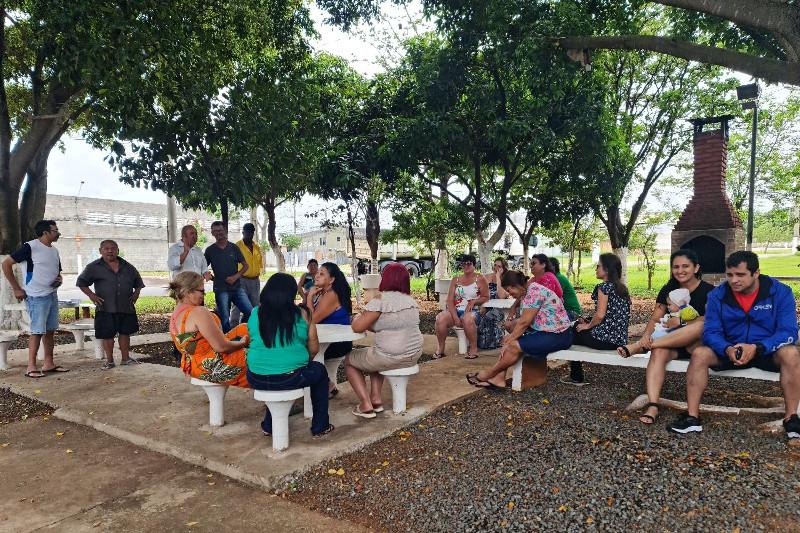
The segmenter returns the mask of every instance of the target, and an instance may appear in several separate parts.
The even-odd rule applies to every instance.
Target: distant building
[[[141,271],[166,271],[167,250],[170,244],[167,240],[167,205],[48,194],[44,218],[55,220],[61,232],[61,237],[56,245],[59,250],[64,272],[77,273],[89,262],[99,257],[99,243],[105,239],[113,239],[118,243],[121,254]],[[183,225],[197,222],[210,240],[210,224],[217,218],[212,214],[202,211],[186,210],[179,207],[176,214],[178,231]],[[229,222],[229,231],[233,237],[240,234],[241,221],[233,220]]]

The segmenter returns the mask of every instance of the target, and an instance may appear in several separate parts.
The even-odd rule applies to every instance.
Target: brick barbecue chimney
[[[744,249],[745,241],[745,232],[741,221],[726,194],[725,186],[727,165],[728,121],[732,115],[702,119],[693,119],[694,131],[693,135],[694,155],[694,183],[693,196],[674,227],[671,238],[673,252],[681,248],[688,248],[694,250],[700,258],[701,272],[712,275],[704,278],[711,282],[724,279],[724,262],[727,256],[734,251]],[[719,129],[703,131],[704,125],[719,124]]]

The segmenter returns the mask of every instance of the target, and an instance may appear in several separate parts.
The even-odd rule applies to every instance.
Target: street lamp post
[[[746,241],[746,250],[752,251],[753,233],[754,203],[755,175],[756,141],[757,141],[758,99],[760,95],[760,87],[758,83],[754,83],[737,87],[737,99],[742,102],[742,109],[753,109],[751,149],[749,190],[748,215]]]

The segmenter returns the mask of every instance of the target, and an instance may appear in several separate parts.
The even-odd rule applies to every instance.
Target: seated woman
[[[654,423],[658,415],[660,394],[665,378],[667,362],[677,359],[689,359],[696,348],[702,344],[702,334],[707,297],[714,288],[710,283],[702,281],[698,256],[692,249],[680,249],[670,255],[671,274],[670,279],[659,292],[654,310],[641,338],[637,343],[620,346],[617,350],[623,358],[651,350],[646,373],[646,385],[649,404],[645,411],[640,417],[640,421],[647,424]],[[667,324],[670,328],[680,327],[661,338],[654,339],[652,336],[655,326],[667,312],[667,301],[669,293],[678,288],[688,289],[692,306],[700,316],[690,321],[685,321],[687,326],[681,327],[681,319],[677,317],[670,319]]]
[[[560,273],[560,265],[558,260],[554,257],[549,257],[548,262],[562,289],[564,305],[568,315],[573,322],[581,316],[582,310],[574,288],[566,276]]]
[[[222,332],[219,318],[204,307],[204,279],[201,275],[191,271],[185,271],[178,274],[169,285],[170,294],[177,302],[170,321],[170,331],[174,343],[181,354],[180,365],[185,374],[195,378],[219,384],[249,387],[245,376],[246,366],[245,349],[249,343],[247,326],[242,323],[226,334]]]
[[[254,309],[247,323],[252,340],[247,356],[248,367],[246,377],[250,387],[257,390],[280,391],[309,387],[313,411],[311,429],[313,435],[327,434],[335,428],[329,423],[328,408],[328,376],[324,365],[313,360],[319,348],[316,330],[307,307],[294,305],[297,287],[293,277],[285,273],[277,273],[270,277],[260,295],[260,305]],[[268,408],[261,426],[265,436],[271,436],[272,430],[271,415]]]
[[[590,322],[586,323],[582,317],[575,327],[575,335],[574,344],[601,350],[612,350],[627,342],[631,305],[630,296],[627,288],[620,278],[621,270],[621,260],[612,253],[605,253],[600,255],[596,270],[596,277],[602,282],[595,287],[591,297],[596,303],[595,312]],[[585,384],[583,369],[581,361],[572,361],[570,376],[560,379],[564,383],[579,385]]]
[[[507,369],[513,366],[522,355],[538,359],[546,359],[549,353],[569,348],[572,344],[573,338],[571,323],[561,300],[556,294],[545,287],[534,282],[527,286],[525,276],[518,271],[508,271],[503,276],[503,285],[512,296],[522,299],[521,303],[522,313],[513,332],[507,336],[499,359],[492,368],[472,374],[467,374],[467,381],[474,386],[495,390],[501,390],[505,388]]]
[[[452,278],[447,297],[447,309],[437,315],[435,323],[435,332],[439,347],[432,357],[436,359],[443,357],[448,328],[453,327],[463,327],[469,346],[469,352],[465,359],[477,359],[477,324],[479,317],[478,311],[473,307],[489,300],[489,289],[485,278],[476,272],[475,266],[476,259],[473,255],[465,254],[462,260],[462,267],[463,275]]]
[[[543,254],[534,254],[531,258],[530,267],[532,278],[529,283],[535,282],[544,286],[556,294],[563,300],[563,290],[560,283],[555,274],[552,266],[547,255]]]
[[[419,310],[418,305],[410,293],[410,278],[407,270],[401,263],[390,263],[384,268],[378,294],[366,304],[363,312],[354,319],[352,326],[354,332],[360,333],[369,329],[375,332],[374,346],[353,350],[345,359],[345,370],[348,380],[360,401],[352,410],[353,415],[365,418],[374,418],[376,414],[383,411],[381,393],[384,377],[378,372],[413,366],[421,355],[423,339],[419,326]],[[364,373],[368,373],[370,378],[370,388],[368,393]]]
[[[297,283],[297,289],[298,293],[301,297],[301,301],[304,305],[308,305],[307,298],[308,291],[314,286],[315,278],[319,268],[317,260],[312,258],[308,261],[307,268],[307,273],[301,275]]]
[[[478,348],[485,349],[493,349],[499,347],[503,334],[502,324],[505,319],[503,311],[497,308],[486,309],[485,307],[481,307],[480,312],[480,317],[477,328],[477,342]],[[499,257],[494,261],[492,272],[484,276],[489,288],[489,299],[504,299],[508,298],[508,293],[503,289],[501,281],[503,275],[508,269],[508,263],[505,258]]]
[[[337,265],[331,262],[326,262],[320,266],[315,277],[315,285],[309,290],[307,303],[311,310],[313,324],[330,324],[351,325],[350,317],[352,309],[351,294],[351,289],[345,277]],[[324,360],[342,358],[352,350],[353,343],[349,341],[331,343],[325,351]],[[329,394],[331,398],[339,393],[335,383],[329,383]]]
[[[542,285],[558,295],[559,298],[564,299],[564,292],[560,280],[556,277],[554,269],[547,255],[543,254],[535,254],[531,257],[530,264],[532,278],[528,280],[528,284],[535,283]],[[506,331],[511,332],[515,329],[519,313],[519,298],[510,309],[508,316],[504,325]],[[574,317],[569,317],[574,320]]]

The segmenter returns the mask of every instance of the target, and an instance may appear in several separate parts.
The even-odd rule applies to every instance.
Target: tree
[[[287,248],[287,251],[290,251],[299,248],[302,243],[302,239],[296,235],[282,234],[281,239],[282,244]]]
[[[639,268],[645,270],[647,274],[648,284],[647,289],[652,291],[652,278],[657,267],[657,257],[658,253],[657,244],[658,231],[659,227],[674,222],[675,214],[670,212],[650,212],[642,214],[631,235],[630,246],[631,250],[638,252],[642,255],[642,263]]]
[[[89,1],[30,1],[4,2],[1,13],[5,22],[0,38],[3,84],[0,99],[0,237],[2,252],[7,253],[21,241],[32,237],[31,225],[43,215],[47,181],[47,158],[62,134],[71,127],[95,128],[98,121],[115,117],[128,125],[137,119],[134,110],[152,109],[153,104],[185,89],[201,75],[218,83],[232,67],[261,42],[273,44],[280,41],[285,12],[261,1],[247,0],[234,5],[216,0],[202,2],[140,0],[99,5]],[[20,189],[27,176],[25,191]]]
[[[426,6],[438,19],[439,35],[425,35],[408,41],[406,59],[389,74],[398,79],[398,119],[387,149],[406,152],[411,163],[404,167],[411,172],[417,169],[417,177],[429,186],[437,187],[453,201],[468,209],[482,264],[490,265],[492,248],[505,235],[510,203],[522,191],[521,182],[544,175],[538,169],[553,163],[557,155],[574,150],[580,122],[591,123],[603,106],[593,83],[587,83],[567,64],[561,61],[559,52],[549,44],[531,36],[560,23],[560,13],[553,13],[542,3],[481,2],[472,0],[427,2]],[[509,27],[519,30],[509,34]]]
[[[800,6],[795,2],[776,0],[656,0],[652,2],[673,8],[664,11],[669,23],[659,35],[645,33],[572,36],[557,39],[558,43],[585,63],[583,51],[595,49],[646,50],[693,61],[720,66],[770,81],[800,86]],[[625,9],[631,11],[630,17],[644,3],[636,0],[625,3],[612,1],[609,9],[618,9],[623,17]],[[586,9],[598,10],[597,2],[585,2]]]
[[[626,273],[626,257],[630,236],[652,188],[669,167],[677,155],[690,149],[692,137],[681,121],[688,118],[722,114],[734,105],[723,96],[737,84],[733,79],[719,80],[719,73],[716,68],[694,64],[667,56],[660,56],[646,53],[628,54],[617,52],[608,52],[598,57],[594,72],[608,80],[608,108],[616,113],[617,137],[622,146],[617,146],[610,170],[619,176],[623,187],[597,198],[596,212],[607,229],[612,248],[623,262],[623,280]],[[623,202],[626,193],[634,195],[627,220],[623,219]],[[645,19],[642,23],[646,27],[653,23]]]

